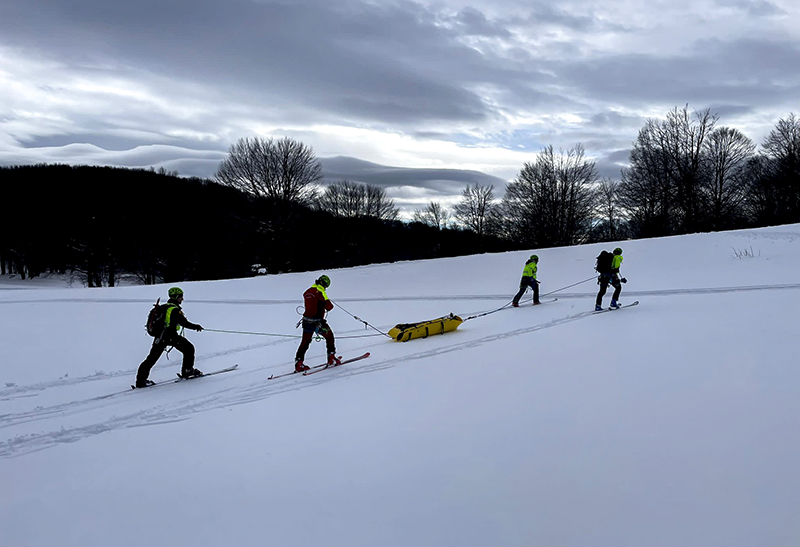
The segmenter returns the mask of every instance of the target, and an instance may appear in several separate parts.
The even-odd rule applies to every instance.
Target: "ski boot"
[[[537,300],[538,301],[534,301],[533,304],[534,305],[540,305],[541,303],[541,302]]]
[[[520,307],[519,306],[518,302],[512,302],[512,306],[516,308]]]
[[[341,358],[336,356],[334,352],[328,354],[328,357],[327,366],[336,366],[341,364],[342,363]]]
[[[295,365],[295,371],[296,373],[300,373],[309,370],[311,368],[304,364],[303,360],[299,359],[297,359]]]
[[[142,382],[138,381],[136,382],[135,386],[136,388],[140,388],[149,387],[155,385],[155,382],[151,380],[147,379]]]
[[[603,309],[601,305],[596,305],[595,310],[596,311],[602,311]]]
[[[619,303],[615,300],[612,300],[610,306],[611,309],[617,309],[621,307]]]
[[[195,368],[188,369],[182,370],[178,377],[185,379],[189,379],[201,376],[204,374],[202,372]]]

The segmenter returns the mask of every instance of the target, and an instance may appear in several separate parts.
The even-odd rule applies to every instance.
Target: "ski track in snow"
[[[0,430],[35,421],[58,421],[50,425],[50,431],[17,435],[0,442],[0,457],[11,458],[39,451],[65,443],[76,442],[102,433],[128,428],[179,422],[190,418],[192,414],[255,402],[287,392],[316,386],[339,379],[389,369],[400,364],[471,349],[485,344],[560,326],[594,315],[593,309],[542,323],[480,337],[465,341],[460,336],[457,343],[386,359],[375,359],[374,355],[368,359],[308,377],[294,375],[275,380],[267,380],[269,370],[292,365],[286,364],[269,365],[248,370],[240,369],[229,374],[253,375],[254,380],[251,384],[230,386],[227,382],[219,381],[219,388],[211,393],[205,392],[201,395],[186,390],[186,400],[154,403],[152,396],[143,402],[153,406],[118,415],[112,411],[120,401],[130,402],[134,390],[126,390],[16,413],[0,414]],[[35,396],[38,392],[122,377],[131,378],[136,374],[135,369],[75,378],[61,378],[56,381],[23,386],[14,386],[0,390],[0,402]],[[743,291],[800,289],[800,284],[784,284],[740,287],[685,289],[625,292],[626,297],[645,295],[662,296],[681,294],[710,294]],[[295,340],[280,339],[239,347],[226,351],[198,356],[199,361],[231,355]],[[99,421],[86,416],[88,424],[67,426],[61,425],[64,417],[100,412],[103,416]],[[504,296],[451,296],[424,300],[474,300],[508,298]],[[558,298],[586,298],[593,295],[582,294],[559,294]],[[107,302],[113,300],[105,299],[57,300]],[[352,301],[392,301],[392,298],[351,300]],[[370,345],[351,349],[352,354],[367,350]],[[161,385],[155,397],[171,387]],[[204,386],[217,380],[198,380]]]
[[[709,288],[679,288],[667,290],[639,291],[625,291],[626,295],[634,296],[645,295],[653,296],[683,294],[706,294],[748,291],[791,289],[800,288],[800,283],[795,284],[779,284]],[[332,301],[357,303],[362,302],[423,301],[484,300],[510,300],[513,292],[503,294],[471,295],[440,295],[418,296],[410,295],[364,298],[340,298]],[[50,298],[15,300],[0,300],[0,305],[7,305],[41,303],[83,303],[87,302],[102,303],[131,303],[140,304],[145,303],[152,304],[151,300],[143,299],[107,298],[100,297],[96,298],[87,297],[85,298]],[[229,300],[193,299],[191,303],[204,304],[249,305],[276,305],[297,304],[297,299],[288,300],[268,299],[233,299]],[[573,293],[551,292],[540,295],[544,297],[553,294],[557,294],[559,298],[586,298],[593,293]]]

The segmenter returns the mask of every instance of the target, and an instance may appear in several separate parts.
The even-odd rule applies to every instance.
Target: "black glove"
[[[622,278],[619,280],[623,283],[627,283],[627,279],[623,277],[624,278]]]
[[[203,327],[201,325],[197,324],[196,326],[195,324],[195,329],[198,332],[203,331]]]

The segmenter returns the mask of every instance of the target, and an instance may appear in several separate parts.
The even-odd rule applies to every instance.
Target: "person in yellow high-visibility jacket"
[[[527,260],[521,278],[519,291],[513,299],[512,304],[513,307],[519,307],[519,301],[528,287],[531,287],[533,291],[533,305],[537,305],[540,304],[539,297],[539,283],[536,278],[537,274],[539,257],[534,254]]]
[[[620,307],[618,301],[622,288],[620,283],[626,283],[627,279],[620,277],[620,268],[623,260],[621,248],[618,247],[613,250],[613,255],[609,263],[602,266],[598,263],[598,282],[600,289],[596,298],[596,304],[595,311],[602,311],[602,301],[603,297],[606,293],[609,283],[615,288],[610,305],[611,309]],[[604,253],[608,256],[605,250]]]
[[[178,287],[173,287],[168,290],[169,299],[167,303],[162,305],[164,314],[161,324],[161,332],[156,336],[148,355],[138,368],[137,373],[135,387],[140,388],[152,386],[154,382],[148,379],[149,373],[161,355],[167,347],[171,346],[183,354],[182,368],[180,376],[186,379],[204,375],[194,367],[195,357],[195,347],[190,341],[181,335],[181,328],[188,328],[199,332],[204,329],[201,325],[190,322],[186,317],[181,307],[184,297],[184,291]]]

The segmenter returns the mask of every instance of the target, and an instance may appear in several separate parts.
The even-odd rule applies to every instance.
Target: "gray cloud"
[[[505,180],[475,171],[451,169],[432,169],[418,168],[414,169],[386,166],[347,157],[333,157],[320,159],[326,181],[350,180],[375,185],[384,188],[407,186],[420,187],[447,194],[460,193],[465,186],[477,183],[486,186],[491,185],[503,187]]]
[[[488,111],[481,98],[461,86],[462,67],[471,61],[481,63],[473,51],[457,42],[455,33],[435,26],[432,14],[417,5],[379,7],[371,4],[317,2],[263,3],[244,1],[184,1],[129,3],[93,2],[89,0],[33,0],[4,20],[15,22],[3,27],[2,32],[27,48],[55,52],[63,60],[87,67],[114,64],[143,67],[162,76],[167,74],[200,84],[208,81],[245,99],[256,100],[301,103],[309,108],[308,118],[341,116],[371,120],[380,115],[381,122],[412,124],[420,120],[469,120],[480,123]]]
[[[800,37],[795,29],[800,10],[790,1],[718,0],[703,4],[681,0],[655,7],[637,0],[569,0],[556,4],[533,0],[433,0],[371,2],[363,0],[167,0],[158,1],[30,0],[0,4],[0,165],[46,161],[168,168],[186,175],[211,176],[230,145],[245,136],[290,136],[313,146],[332,175],[378,184],[413,200],[456,194],[473,179],[508,182],[537,151],[548,145],[567,149],[581,142],[604,176],[617,177],[631,143],[647,117],[662,116],[673,107],[710,108],[720,115],[720,124],[739,127],[757,143],[781,117],[795,109],[800,83]],[[367,160],[378,167],[341,166],[340,156]]]
[[[716,3],[722,7],[733,8],[738,9],[747,14],[754,17],[769,17],[786,15],[787,12],[773,2],[762,0],[721,0]]]

